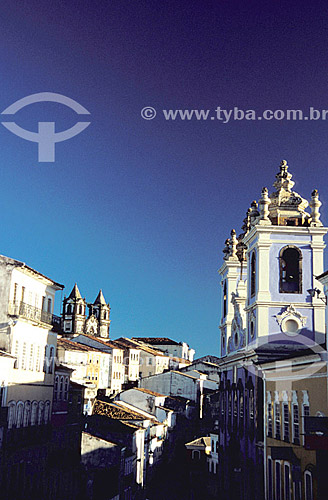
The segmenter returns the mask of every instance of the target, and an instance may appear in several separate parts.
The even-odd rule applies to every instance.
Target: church
[[[219,270],[222,299],[220,325],[220,362],[221,376],[215,427],[219,443],[219,490],[230,498],[248,500],[310,500],[326,498],[327,484],[323,467],[327,460],[325,428],[328,411],[327,395],[326,318],[326,297],[324,293],[325,274],[323,269],[324,237],[327,232],[320,219],[320,203],[317,189],[313,190],[309,201],[293,190],[294,183],[286,161],[282,161],[270,194],[266,186],[262,189],[259,200],[252,202],[243,222],[241,235],[233,229],[225,243],[223,263]],[[320,436],[319,443],[314,436]]]
[[[71,337],[78,334],[84,333],[104,339],[109,339],[110,317],[110,306],[108,302],[107,304],[101,289],[93,303],[87,303],[85,297],[83,299],[76,282],[69,296],[64,298],[63,302],[62,319],[62,323],[63,333],[65,337]],[[89,313],[87,317],[87,307],[89,309]]]

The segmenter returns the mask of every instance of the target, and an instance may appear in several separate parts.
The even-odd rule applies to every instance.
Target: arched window
[[[54,401],[57,401],[57,396],[58,398],[57,392],[58,394],[59,377],[57,374],[55,378],[54,389]]]
[[[83,309],[82,305],[79,305],[79,314],[82,315],[83,313]]]
[[[42,401],[39,402],[38,415],[38,425],[41,425],[43,423],[44,419],[44,402]]]
[[[253,252],[251,258],[251,288],[250,293],[251,291],[251,296],[252,298],[255,294],[256,290],[256,256],[255,252]]]
[[[44,423],[47,425],[50,419],[50,401],[46,401],[45,405],[44,414]]]
[[[306,470],[304,474],[305,492],[305,500],[313,500],[313,491],[312,478],[312,474],[310,471]]]
[[[249,407],[249,417],[250,421],[254,421],[254,389],[250,389],[249,392],[249,401],[248,399]]]
[[[223,317],[226,317],[227,313],[227,285],[225,280],[223,288]]]
[[[38,403],[37,401],[33,401],[32,403],[31,420],[31,425],[34,426],[37,424],[38,408]]]
[[[198,450],[192,450],[192,459],[200,460],[200,451]]]
[[[26,401],[24,407],[24,413],[23,422],[23,426],[26,427],[30,424],[31,412],[31,405],[30,401]]]
[[[23,425],[24,406],[24,403],[22,402],[18,402],[17,407],[17,413],[16,428],[21,428]]]
[[[72,305],[70,304],[69,303],[66,307],[66,313],[68,314],[72,314]]]
[[[48,373],[52,374],[53,372],[54,356],[54,346],[50,347],[49,362],[48,369]]]
[[[16,419],[16,404],[14,401],[10,401],[8,405],[8,429],[12,429],[14,427]]]
[[[66,401],[68,400],[68,394],[69,382],[69,378],[67,377],[65,377],[64,392],[63,400]]]
[[[280,265],[280,276],[279,293],[302,293],[302,254],[300,250],[296,247],[292,246],[288,246],[281,249],[279,257]]]
[[[63,399],[64,383],[64,378],[65,377],[61,376],[60,380],[59,395],[58,400],[62,400]]]

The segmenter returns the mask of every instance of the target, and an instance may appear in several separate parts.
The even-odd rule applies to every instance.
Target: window
[[[225,280],[223,290],[223,317],[226,317],[227,313],[227,285]]]
[[[312,475],[310,471],[305,471],[304,475],[305,489],[305,500],[313,500],[313,492],[312,479]]]
[[[291,500],[291,491],[290,472],[290,465],[287,463],[285,463],[284,468],[284,491],[285,495],[284,496],[284,500]]]
[[[64,398],[62,398],[66,401],[68,400],[68,396],[69,380],[67,376],[65,379],[64,394]]]
[[[293,441],[294,443],[299,445],[300,443],[299,421],[299,409],[298,404],[293,404]]]
[[[42,401],[39,402],[38,413],[38,425],[41,425],[43,423],[44,419],[44,402]]]
[[[196,450],[192,450],[192,459],[199,460],[200,460],[200,451]]]
[[[58,394],[57,396],[59,381],[59,377],[57,374],[55,378],[54,389],[54,401],[58,401],[57,400]]]
[[[305,438],[304,439],[305,431],[305,417],[310,416],[310,409],[308,404],[303,404],[303,444],[304,446],[304,442]]]
[[[16,303],[17,299],[18,285],[17,283],[14,283],[13,299],[13,302]]]
[[[29,369],[31,372],[34,368],[34,346],[32,343],[30,346],[29,367]]]
[[[243,392],[244,391],[240,390],[239,395],[239,415],[240,421],[242,421],[244,417],[244,397]]]
[[[275,416],[274,414],[275,426],[275,438],[279,440],[281,439],[281,425],[280,408],[280,404],[279,402],[275,402],[274,406],[274,410]]]
[[[249,417],[252,422],[254,419],[254,390],[252,389],[250,389],[249,394]]]
[[[272,410],[272,404],[270,401],[267,406],[267,433],[268,437],[273,437],[273,429]]]
[[[64,383],[64,377],[62,376],[61,375],[60,380],[59,391],[58,400],[62,400],[63,399]]]
[[[276,461],[275,464],[275,481],[276,489],[276,500],[281,500],[281,465],[279,461]]]
[[[51,298],[48,298],[47,305],[48,314],[49,313],[53,312],[52,311],[52,302]]]
[[[284,403],[283,406],[283,433],[284,433],[283,437],[284,441],[288,441],[290,440],[289,429],[289,410],[288,403]]]
[[[15,355],[16,359],[15,363],[14,368],[19,368],[19,361],[20,363],[19,354],[19,343],[17,339],[15,342],[14,353],[14,357]]]
[[[47,425],[50,419],[50,401],[46,401],[44,411],[44,423]]]
[[[30,401],[26,401],[24,407],[24,413],[23,422],[23,426],[26,427],[30,424],[31,412],[31,405]]]
[[[16,404],[14,401],[10,401],[8,405],[8,429],[12,429],[13,428],[15,424],[16,410]]]
[[[19,402],[17,405],[17,413],[16,428],[21,428],[23,425],[24,407],[24,406],[23,402]]]
[[[213,453],[215,449],[215,447],[214,441],[212,438],[211,449]]]
[[[22,286],[21,295],[21,302],[24,302],[25,296],[25,288],[26,287]]]
[[[44,348],[44,352],[43,367],[43,372],[46,373],[47,373],[47,363],[48,359],[47,357],[48,347],[47,344]]]
[[[54,355],[54,347],[51,347],[50,349],[49,362],[48,373],[51,374],[53,373]]]
[[[279,289],[280,293],[302,293],[302,254],[300,250],[296,247],[292,246],[288,246],[283,248],[280,252],[279,258],[280,262],[280,282]]]
[[[35,362],[36,364],[35,369],[40,372],[41,370],[41,346],[38,346],[37,349],[37,353]]]
[[[255,294],[256,290],[256,256],[255,252],[252,253],[251,262],[251,296],[252,298]]]
[[[82,315],[83,314],[83,310],[82,305],[79,305],[79,314]]]
[[[23,344],[22,350],[22,354],[21,369],[26,370],[27,368],[26,356],[27,354],[27,345],[25,341]]]
[[[33,401],[32,403],[31,420],[31,425],[33,426],[37,424],[38,407],[38,403],[37,401]]]

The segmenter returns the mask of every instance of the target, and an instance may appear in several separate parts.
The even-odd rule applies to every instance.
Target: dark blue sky
[[[112,308],[111,336],[167,336],[190,343],[200,355],[218,352],[219,283],[216,271],[221,264],[223,243],[234,226],[238,232],[250,201],[259,198],[262,186],[271,187],[281,159],[287,159],[299,192],[307,198],[316,186],[323,202],[323,221],[327,222],[328,121],[232,121],[226,124],[216,121],[166,121],[159,110],[174,108],[187,109],[244,108],[261,112],[265,109],[328,109],[327,2],[233,1],[160,1],[2,0],[0,7],[0,39],[1,111],[21,97],[40,92],[56,92],[75,99],[91,112],[91,125],[74,139],[56,145],[56,163],[37,163],[37,144],[20,139],[0,126],[1,162],[1,253],[22,260],[66,286],[67,293],[76,280],[83,295],[92,301],[101,287]],[[28,106],[14,116],[17,124],[36,131],[38,121],[55,121],[58,130],[64,130],[77,122],[75,113],[53,102]],[[159,112],[154,120],[142,120],[140,110],[145,106],[153,106]]]

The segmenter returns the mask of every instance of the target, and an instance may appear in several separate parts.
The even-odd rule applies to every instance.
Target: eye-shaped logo
[[[26,140],[38,143],[38,162],[55,162],[55,143],[67,140],[77,135],[89,126],[91,122],[78,122],[72,127],[64,131],[55,133],[55,122],[38,122],[38,132],[32,132],[22,128],[12,121],[5,121],[1,124],[16,135]],[[1,114],[4,115],[13,115],[21,109],[30,104],[41,102],[54,102],[62,104],[70,108],[80,115],[90,115],[87,109],[72,99],[57,93],[47,92],[41,92],[25,97],[17,101],[5,109]]]

